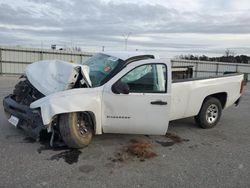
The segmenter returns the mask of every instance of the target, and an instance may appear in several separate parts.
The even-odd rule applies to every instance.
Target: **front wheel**
[[[210,97],[206,99],[203,104],[198,115],[196,117],[195,115],[195,120],[198,125],[203,128],[211,128],[215,126],[218,122],[221,116],[222,110],[221,102],[216,98]]]
[[[82,148],[88,146],[92,138],[93,132],[92,124],[88,115],[84,113],[80,113],[74,112],[72,113],[64,114],[60,115],[59,120],[59,125],[60,133],[64,142],[70,147],[73,148]]]

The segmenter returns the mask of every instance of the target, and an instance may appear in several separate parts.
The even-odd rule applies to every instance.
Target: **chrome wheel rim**
[[[206,119],[209,124],[210,124],[214,123],[217,119],[219,114],[219,111],[217,105],[213,104],[212,104],[207,108],[206,115]]]
[[[77,126],[79,135],[82,137],[86,137],[87,136],[89,132],[86,126],[85,122],[81,116],[79,115],[78,114],[77,122]]]

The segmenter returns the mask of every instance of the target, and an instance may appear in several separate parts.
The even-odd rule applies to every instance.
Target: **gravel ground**
[[[196,126],[192,118],[175,121],[170,123],[169,132],[179,136],[179,140],[172,139],[162,136],[127,135],[109,134],[95,136],[91,144],[87,148],[79,150],[71,150],[64,148],[51,149],[47,147],[48,140],[41,142],[35,142],[31,139],[22,131],[17,129],[9,124],[4,114],[2,104],[0,109],[0,187],[108,187],[191,187],[189,188],[198,187],[250,187],[250,90],[250,84],[245,87],[243,99],[238,107],[232,107],[224,111],[220,123],[212,129],[207,130],[201,129]],[[139,158],[127,154],[126,147],[136,140],[143,141],[152,146],[152,150],[157,156],[149,159]],[[17,77],[0,76],[0,100],[12,91],[14,86],[17,81]]]

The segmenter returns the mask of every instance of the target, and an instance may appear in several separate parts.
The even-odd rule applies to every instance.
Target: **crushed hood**
[[[39,61],[31,64],[26,67],[25,72],[26,75],[30,83],[38,90],[42,93],[42,94],[47,95],[61,91],[71,89],[75,86],[76,81],[78,81],[80,76],[81,82],[81,83],[85,83],[87,86],[91,87],[91,82],[89,76],[89,67],[85,65],[75,64],[59,60],[46,60],[42,61]]]

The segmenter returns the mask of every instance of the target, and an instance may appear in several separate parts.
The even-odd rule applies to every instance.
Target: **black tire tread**
[[[87,138],[85,138],[79,139],[75,133],[73,125],[74,127],[76,122],[77,114],[76,112],[72,112],[74,113],[69,113],[60,115],[60,120],[59,125],[60,133],[64,142],[71,148],[82,148],[88,146],[92,138],[92,130],[91,133]],[[91,130],[93,129],[89,129]]]
[[[220,119],[222,112],[222,106],[220,101],[216,98],[212,97],[208,97],[203,103],[199,113],[198,115],[194,117],[194,118],[196,122],[201,128],[208,129],[213,127],[217,124]],[[210,124],[206,121],[206,116],[205,118],[206,111],[209,105],[210,105],[213,104],[217,105],[217,106],[219,110],[219,115],[217,119],[214,123]]]

